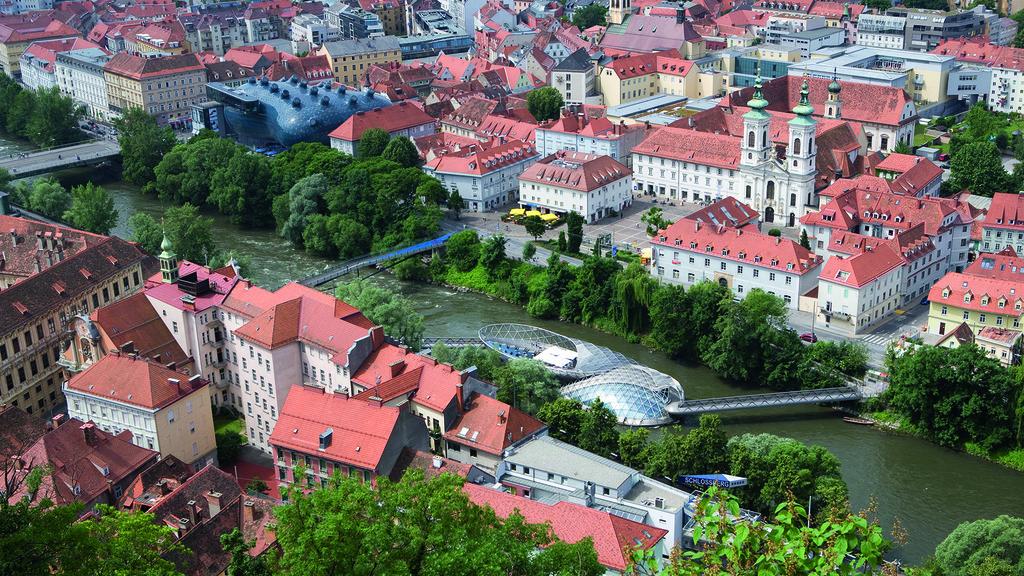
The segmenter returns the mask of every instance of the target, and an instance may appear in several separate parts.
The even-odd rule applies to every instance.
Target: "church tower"
[[[162,283],[176,283],[178,280],[178,262],[171,243],[165,233],[161,245],[161,252],[158,257],[161,274]]]
[[[787,152],[788,168],[791,174],[798,175],[812,174],[815,170],[816,150],[815,136],[817,121],[812,117],[814,110],[809,101],[809,87],[806,78],[802,84],[800,94],[800,101],[791,111],[796,115],[788,122],[789,130],[789,142]]]
[[[762,81],[760,75],[760,65],[758,65],[754,95],[746,105],[751,109],[743,115],[744,134],[741,143],[741,165],[750,166],[758,166],[768,161],[771,157],[772,144],[769,138],[769,129],[771,121],[771,116],[766,110],[769,103],[764,99],[762,91]]]
[[[607,21],[609,25],[622,24],[631,12],[630,0],[610,0]]]
[[[834,74],[832,82],[828,86],[828,97],[826,105],[826,110],[825,117],[832,119],[841,119],[841,105],[842,105],[840,96],[841,90],[841,86],[836,76]]]

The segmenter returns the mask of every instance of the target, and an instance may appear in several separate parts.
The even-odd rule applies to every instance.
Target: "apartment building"
[[[109,106],[115,116],[132,107],[138,107],[153,115],[160,125],[184,126],[191,122],[190,106],[206,100],[206,69],[194,53],[150,58],[119,52],[104,65],[104,77],[107,85]]]
[[[572,212],[582,215],[587,222],[593,223],[614,213],[618,214],[631,204],[633,195],[631,170],[609,156],[600,156],[577,152],[561,151],[542,158],[527,168],[519,177],[519,202],[521,207],[562,215]]]
[[[567,106],[593,103],[598,97],[595,66],[586,50],[581,48],[566,57],[552,68],[548,76],[549,84],[558,90]]]
[[[82,50],[92,48],[99,48],[99,46],[81,38],[67,39],[33,42],[21,56],[20,65],[22,76],[22,81],[26,87],[35,90],[51,88],[58,85],[55,66],[56,58],[59,54],[74,50]]]
[[[58,53],[55,59],[55,75],[59,89],[84,107],[89,118],[101,121],[108,121],[111,117],[108,94],[104,71],[104,67],[112,56],[106,51],[100,48],[89,48]]]
[[[618,58],[601,67],[597,76],[597,85],[605,106],[614,106],[659,94],[668,94],[695,98],[718,93],[712,90],[705,93],[700,81],[700,70],[692,61],[682,58],[678,50],[664,51]]]
[[[145,273],[149,268],[147,257],[137,246],[115,237],[106,237],[8,216],[0,216],[0,229],[5,231],[0,239],[2,251],[0,275],[0,403],[7,403],[37,415],[58,407],[64,401],[60,386],[63,380],[62,351],[73,337],[68,330],[71,322],[77,315],[87,315],[95,309],[128,296],[141,288]]]
[[[903,50],[905,47],[907,18],[900,15],[874,14],[861,14],[857,28],[856,45],[863,46],[899,50]]]
[[[607,156],[624,165],[631,166],[633,158],[631,152],[649,133],[651,129],[642,124],[626,124],[624,120],[614,124],[605,117],[591,118],[584,112],[576,112],[571,108],[567,108],[559,118],[536,127],[534,132],[537,151],[542,156],[548,156],[562,150],[601,156]]]
[[[438,179],[448,191],[457,191],[466,203],[467,209],[476,212],[488,211],[517,200],[519,186],[518,177],[540,157],[531,144],[518,140],[511,140],[491,147],[472,145],[444,154],[424,164],[423,171]]]
[[[383,24],[378,16],[371,12],[339,2],[327,7],[324,12],[324,17],[328,26],[339,29],[342,38],[349,39],[383,37],[385,33]]]
[[[730,289],[741,300],[752,290],[758,289],[781,298],[789,309],[798,309],[801,297],[809,292],[817,285],[823,259],[792,240],[764,234],[751,226],[734,227],[730,222],[700,216],[681,219],[653,237],[651,241],[651,274],[660,281],[689,286],[697,282],[712,281]],[[734,203],[740,214],[755,215],[756,211],[740,203]]]
[[[343,37],[340,29],[328,26],[324,19],[314,14],[302,13],[293,18],[290,23],[290,35],[292,52],[296,54],[310,51],[326,42],[338,41]]]
[[[131,433],[131,443],[159,452],[163,457],[173,456],[197,469],[216,462],[216,448],[209,383],[197,375],[190,376],[159,363],[132,353],[115,352],[107,355],[67,381],[62,388],[68,401],[68,411],[72,418],[93,423],[105,432],[120,434],[126,430]]]
[[[0,25],[0,69],[9,76],[16,78],[20,76],[20,62],[22,54],[34,42],[49,40],[69,39],[81,36],[79,31],[44,13],[37,13],[5,18]]]
[[[464,410],[443,435],[447,457],[457,462],[477,466],[493,474],[507,451],[541,433],[546,430],[546,425],[535,418],[499,400],[483,394],[472,393],[464,406]]]
[[[336,81],[350,87],[361,86],[365,80],[371,66],[376,65],[387,66],[394,63],[401,64],[402,60],[401,49],[397,39],[393,37],[354,39],[326,43],[317,50],[315,54],[325,56],[330,60]]]
[[[987,327],[1021,330],[1021,316],[1024,312],[1024,297],[1021,293],[1022,283],[1017,279],[1006,279],[999,277],[979,276],[966,272],[949,272],[933,286],[928,295],[929,303],[928,332],[942,336],[964,322],[976,333]]]
[[[378,17],[383,27],[384,36],[404,36],[408,33],[406,24],[405,3],[401,0],[359,0],[358,3],[361,10],[374,14]]]
[[[1024,194],[1012,193],[995,193],[988,211],[980,222],[982,234],[980,248],[982,252],[997,252],[1009,247],[1019,254],[1024,254]]]
[[[241,9],[223,9],[219,10],[202,8],[190,14],[179,14],[178,19],[184,28],[186,41],[192,52],[209,52],[221,56],[231,49],[245,44],[248,40],[247,32]]]
[[[358,153],[358,143],[365,131],[371,129],[382,129],[392,137],[403,136],[413,139],[434,134],[436,130],[436,119],[426,114],[421,108],[403,101],[388,107],[355,113],[329,134],[331,147],[354,156]]]

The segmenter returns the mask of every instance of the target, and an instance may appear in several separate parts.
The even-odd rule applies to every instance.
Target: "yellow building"
[[[198,469],[216,462],[216,448],[209,383],[197,375],[192,377],[135,354],[109,354],[70,379],[64,386],[70,417],[85,421],[91,421],[105,431],[116,434],[129,430],[134,444],[160,452],[162,456],[174,456]]]
[[[0,66],[3,72],[12,77],[20,76],[20,58],[30,44],[39,41],[79,37],[81,35],[77,30],[51,17],[26,14],[26,15],[6,17],[4,23],[0,24]]]
[[[928,325],[928,332],[942,336],[965,322],[976,335],[986,328],[1019,330],[1024,307],[1024,283],[996,278],[984,277],[963,273],[948,273],[931,288],[928,296],[930,303]]]
[[[87,315],[95,309],[128,296],[141,288],[145,277],[142,265],[146,256],[139,248],[118,238],[110,238],[0,214],[0,227],[4,232],[4,264],[0,279],[0,314],[0,404],[10,404],[37,416],[63,403],[61,384],[64,379],[61,352],[77,336],[70,332],[71,323],[76,316]]]
[[[119,52],[104,67],[104,77],[106,82],[110,109],[116,115],[130,108],[141,108],[156,118],[158,123],[164,125],[184,124],[191,119],[190,105],[206,100],[206,70],[196,55],[192,53],[150,58]]]
[[[697,98],[718,93],[715,78],[701,83],[701,70],[692,62],[682,58],[676,49],[655,53],[643,54],[617,59],[600,68],[597,80],[598,90],[602,94],[604,106],[615,106],[659,94],[666,94]]]
[[[317,50],[316,55],[327,56],[330,61],[336,81],[350,87],[360,87],[366,81],[369,70],[375,64],[387,68],[390,64],[402,62],[402,54],[397,38],[386,35],[387,37],[346,40],[326,43]]]

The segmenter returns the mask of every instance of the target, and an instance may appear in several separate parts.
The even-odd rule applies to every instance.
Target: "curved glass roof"
[[[665,410],[666,404],[682,400],[684,396],[681,385],[672,377],[648,367],[634,364],[618,367],[608,371],[565,386],[561,390],[562,395],[588,404],[599,398],[617,417],[621,424],[635,426],[651,426],[665,424],[673,420]]]
[[[565,378],[584,378],[606,372],[620,366],[637,365],[635,361],[615,351],[580,340],[569,338],[546,329],[528,325],[509,323],[486,325],[479,332],[479,337],[485,345],[497,351],[508,359],[521,358],[532,358],[542,362],[554,373]]]

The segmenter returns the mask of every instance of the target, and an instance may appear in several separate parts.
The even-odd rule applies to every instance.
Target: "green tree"
[[[65,506],[55,506],[49,501],[34,503],[24,499],[10,504],[6,497],[0,500],[0,574],[19,574],[29,576],[50,576],[66,565],[72,569],[86,560],[91,549],[77,520],[82,508],[80,504]]]
[[[648,270],[638,262],[634,262],[615,276],[612,296],[611,317],[619,328],[626,334],[636,336],[647,332],[651,321],[650,308],[657,283],[651,276]]]
[[[559,397],[559,384],[557,378],[540,362],[532,359],[518,358],[509,361],[497,374],[494,381],[498,388],[498,399],[524,411],[530,414],[537,414],[544,405],[555,400]]]
[[[207,201],[215,206],[221,213],[229,216],[232,222],[250,228],[270,225],[272,218],[272,197],[268,195],[266,184],[271,175],[270,160],[264,155],[238,149],[225,166],[215,172],[211,182],[210,191]]]
[[[340,214],[334,214],[327,219],[327,231],[331,242],[340,258],[347,259],[359,257],[371,252],[373,235],[371,231],[363,224],[346,215]]]
[[[504,367],[504,359],[497,351],[483,346],[471,346],[449,347],[440,342],[431,347],[431,356],[440,362],[452,365],[457,370],[463,370],[472,367],[476,367],[478,377],[486,381],[495,381]]]
[[[656,206],[651,208],[641,216],[641,221],[646,224],[646,230],[648,235],[653,237],[661,230],[666,228],[672,224],[663,217],[663,210]]]
[[[83,136],[78,127],[78,122],[84,115],[84,109],[80,106],[70,97],[62,93],[57,86],[49,88],[39,88],[35,94],[35,104],[32,117],[28,121],[25,130],[25,135],[36,145],[46,147],[60,145],[81,140]]]
[[[849,342],[818,341],[805,348],[798,369],[798,378],[803,389],[824,388],[844,385],[848,379],[863,377],[867,369],[868,356],[866,348],[862,344]]]
[[[679,328],[687,325],[691,310],[687,292],[682,285],[662,284],[655,289],[650,306],[651,329],[646,340],[654,347],[674,357],[681,357],[693,354],[700,335],[689,329],[684,330]]]
[[[406,345],[414,351],[418,351],[422,343],[424,324],[423,316],[417,312],[411,302],[404,297],[389,290],[361,281],[357,281],[337,285],[336,297],[357,308],[372,322],[383,327],[386,333]]]
[[[686,576],[704,576],[710,574],[749,576],[785,574],[795,576],[876,574],[880,572],[885,554],[891,547],[880,527],[863,517],[848,515],[837,517],[831,522],[813,526],[807,521],[808,512],[793,499],[785,501],[772,509],[772,520],[737,519],[741,513],[739,499],[712,486],[697,504],[696,525],[693,530],[694,544],[703,543],[695,550],[675,555],[664,569],[658,570],[658,559],[647,553],[637,552],[627,574],[635,575]]]
[[[475,230],[463,230],[452,235],[445,244],[445,256],[447,261],[457,270],[461,272],[467,272],[473,269],[480,260],[481,244],[478,234]]]
[[[644,467],[647,473],[653,476],[669,478],[675,480],[686,474],[695,474],[728,472],[728,453],[726,436],[721,427],[721,419],[714,415],[703,415],[697,427],[684,434],[666,434],[657,442],[651,444],[647,450],[647,459]]]
[[[532,90],[527,96],[527,109],[539,123],[548,120],[557,119],[564,104],[563,98],[557,89],[553,87],[548,86]]]
[[[549,434],[556,439],[575,444],[580,436],[585,411],[583,405],[575,399],[560,396],[553,401],[543,405],[536,415],[539,419],[549,425]]]
[[[322,214],[313,214],[307,218],[306,225],[302,233],[302,243],[306,249],[318,255],[328,257],[334,257],[336,249],[328,230],[328,225],[329,217]]]
[[[506,249],[507,241],[505,237],[501,235],[496,235],[488,238],[483,244],[481,249],[479,262],[486,272],[488,276],[492,281],[498,277],[501,269],[506,260]]]
[[[384,130],[377,128],[371,128],[363,132],[356,148],[357,153],[356,156],[361,159],[377,157],[383,154],[390,140],[390,135]]]
[[[604,457],[608,457],[619,448],[619,433],[616,428],[618,421],[616,416],[598,397],[587,406],[581,421],[579,436],[576,443],[580,448]]]
[[[103,188],[90,182],[83,185],[73,187],[71,192],[72,198],[71,207],[63,214],[63,219],[76,228],[99,234],[108,235],[117,222],[118,214],[110,194]]]
[[[768,231],[768,235],[774,237],[781,237],[782,233],[782,232],[779,228],[775,228],[773,227]]]
[[[6,120],[6,125],[9,132],[27,137],[28,131],[28,124],[35,115],[36,98],[34,91],[28,90],[22,90],[17,92],[8,110]]]
[[[784,329],[787,315],[782,299],[755,288],[740,302],[724,301],[720,304],[721,313],[715,323],[716,338],[707,338],[700,352],[701,360],[721,376],[731,381],[761,385],[767,384],[767,371],[773,366],[765,361],[766,355],[773,351],[766,344],[780,331]]]
[[[55,219],[61,218],[70,207],[72,202],[71,194],[55,179],[47,177],[36,180],[32,183],[28,198],[28,206],[31,210]]]
[[[939,544],[935,551],[935,559],[941,567],[943,576],[975,576],[977,567],[986,563],[1008,565],[1011,569],[1008,574],[1024,574],[1024,519],[1002,515],[990,520],[980,520],[962,523]]]
[[[1021,390],[1010,373],[997,360],[975,345],[966,345],[953,349],[926,346],[900,356],[890,354],[887,362],[890,379],[890,386],[885,396],[890,408],[903,415],[928,438],[944,446],[958,448],[969,442],[990,450],[1009,445],[1013,440],[1016,399]]]
[[[643,469],[646,465],[649,458],[649,431],[645,428],[632,428],[619,435],[618,450],[619,458],[623,464],[632,468]]]
[[[457,190],[452,190],[447,203],[448,207],[454,214],[456,219],[459,219],[462,211],[466,208],[466,203]]]
[[[966,144],[960,147],[953,155],[950,165],[951,180],[956,190],[969,189],[972,193],[984,196],[991,196],[996,192],[1005,191],[1009,182],[1009,178],[1003,166],[1000,154],[995,144],[989,141],[980,141]]]
[[[121,117],[113,122],[117,129],[122,161],[122,176],[127,182],[141,186],[154,180],[154,169],[175,144],[176,140],[173,132],[170,128],[158,126],[155,119],[140,108],[131,108],[123,113]]]
[[[132,574],[151,576],[181,576],[174,564],[165,558],[169,556],[183,559],[191,552],[176,542],[177,538],[174,529],[164,524],[155,522],[152,514],[137,512],[121,512],[110,506],[100,504],[95,508],[96,516],[83,523],[93,552],[79,565],[72,567],[64,566],[61,573],[70,576],[126,576]]]
[[[153,217],[146,213],[142,212],[137,212],[128,219],[128,227],[130,231],[131,240],[139,244],[143,250],[152,255],[157,255],[160,251],[160,246],[163,236],[163,231],[160,225]]]
[[[567,245],[566,236],[564,231],[560,231],[558,236],[557,245],[558,251],[564,253],[567,249]]]
[[[1003,126],[1003,123],[998,115],[988,111],[983,102],[978,102],[969,110],[961,124],[964,129],[962,135],[971,141],[978,141],[986,139],[1000,131]]]
[[[181,206],[168,208],[165,212],[163,218],[163,229],[171,242],[178,259],[204,264],[216,254],[212,230],[213,220],[207,217],[203,217],[196,206],[187,203]]]
[[[255,541],[246,541],[242,533],[236,528],[230,532],[219,535],[222,549],[230,554],[231,558],[227,571],[227,576],[273,576],[274,572],[265,555],[257,556],[252,556],[249,551],[254,545]]]
[[[864,5],[869,8],[873,9],[875,12],[880,14],[892,7],[892,0],[865,0]]]
[[[604,26],[606,22],[607,7],[597,4],[592,4],[575,10],[572,16],[572,23],[582,31],[593,26]]]
[[[539,239],[543,235],[546,230],[546,227],[543,221],[537,216],[531,216],[521,220],[527,233],[535,239]]]
[[[416,192],[423,202],[438,205],[446,204],[449,197],[447,192],[436,178],[431,177],[425,179],[417,188]]]
[[[462,488],[463,478],[445,473],[425,481],[422,470],[409,471],[397,484],[381,476],[372,484],[350,477],[334,476],[326,487],[308,492],[297,486],[289,490],[287,503],[275,510],[277,539],[282,551],[279,574],[283,576],[325,576],[337,574],[421,574],[425,576],[468,576],[472,574],[520,574],[524,576],[539,576],[553,573],[584,576],[597,576],[603,572],[589,539],[571,545],[557,542],[548,526],[529,525],[516,511],[504,519],[497,518],[491,508],[473,505]]]
[[[805,228],[801,233],[799,240],[800,245],[806,249],[811,250],[809,239]]]
[[[531,262],[536,254],[536,249],[535,245],[531,242],[526,242],[523,247],[522,254],[522,259],[527,262]]]
[[[380,155],[386,159],[397,163],[405,167],[417,167],[420,162],[420,155],[414,143],[407,136],[398,136],[390,140]]]
[[[583,217],[574,211],[570,211],[566,218],[567,242],[567,252],[573,254],[579,253],[583,237],[583,227],[584,221]],[[596,4],[590,6],[601,6]]]
[[[327,178],[320,173],[299,178],[287,193],[288,215],[281,229],[281,236],[290,240],[293,244],[302,245],[302,236],[309,219],[312,215],[321,213],[328,188]]]

